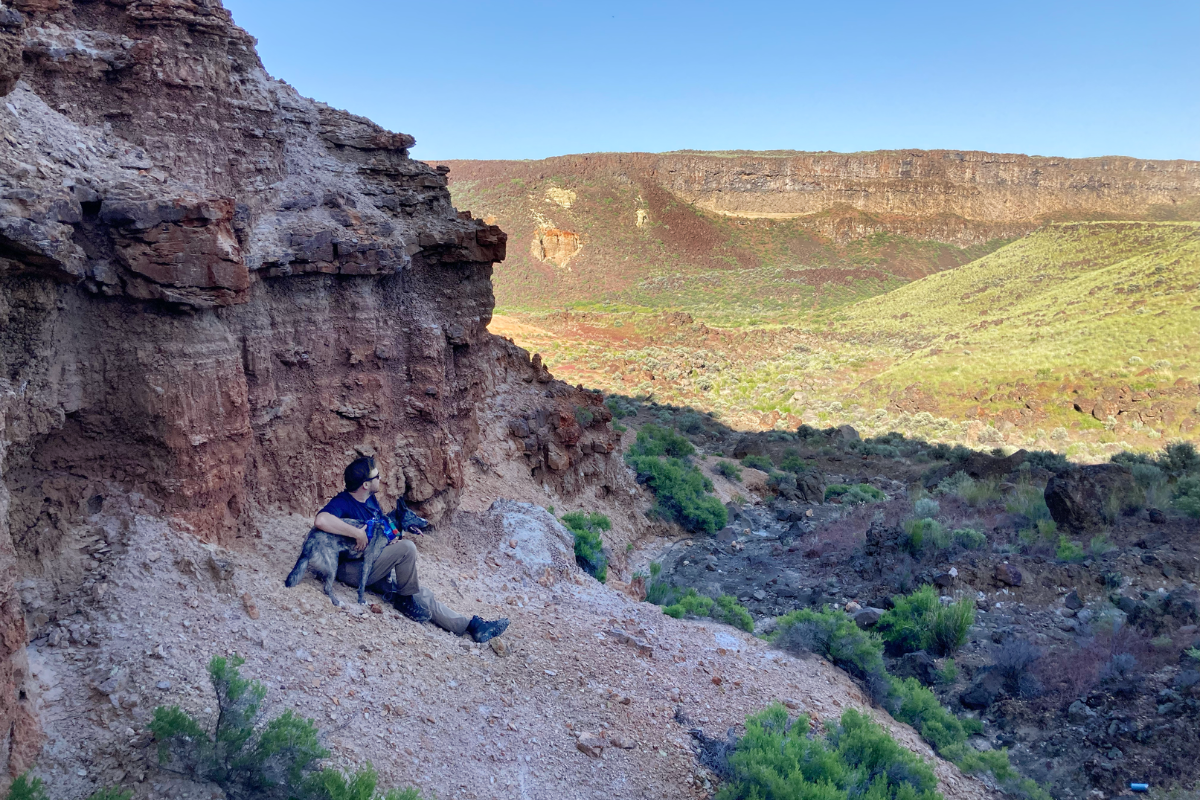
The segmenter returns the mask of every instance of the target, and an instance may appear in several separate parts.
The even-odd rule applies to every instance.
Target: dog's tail
[[[289,574],[285,581],[285,586],[292,587],[299,583],[305,575],[312,553],[316,540],[314,536],[315,528],[309,532],[304,542],[301,553],[295,565]]]

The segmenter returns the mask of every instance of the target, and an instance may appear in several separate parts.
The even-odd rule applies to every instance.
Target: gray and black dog
[[[309,567],[324,578],[324,591],[336,607],[342,603],[333,595],[333,586],[337,571],[340,554],[345,553],[354,553],[355,541],[350,538],[325,532],[315,527],[308,532],[297,562],[285,581],[286,587],[293,587],[300,582]],[[371,537],[362,555],[363,565],[358,585],[358,603],[363,605],[367,578],[380,554],[389,543],[389,538],[384,532],[383,525],[378,525],[379,530]],[[347,523],[354,525],[362,524],[360,520],[346,519]]]

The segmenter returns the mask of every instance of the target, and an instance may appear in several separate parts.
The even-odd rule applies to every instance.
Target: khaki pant
[[[368,576],[367,585],[372,586],[385,581],[395,569],[395,581],[400,595],[411,595],[432,614],[432,623],[456,635],[464,635],[471,619],[455,611],[439,601],[429,589],[420,589],[417,573],[417,561],[418,555],[415,545],[407,539],[396,539],[384,548]],[[345,560],[339,564],[337,577],[339,581],[357,587],[363,566],[363,560]]]

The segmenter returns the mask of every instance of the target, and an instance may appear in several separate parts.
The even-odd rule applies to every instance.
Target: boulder
[[[995,579],[1000,583],[1008,586],[1017,587],[1021,586],[1024,577],[1018,568],[1006,562],[996,566],[995,571]]]
[[[937,681],[937,669],[935,660],[924,651],[905,654],[896,665],[894,672],[898,677],[913,677],[925,685],[931,685]]]
[[[1098,464],[1073,468],[1055,475],[1047,484],[1045,491],[1045,501],[1055,522],[1062,528],[1076,532],[1097,529],[1111,522],[1113,515],[1136,495],[1137,489],[1130,469],[1120,464]]]
[[[925,477],[924,483],[927,488],[932,488],[946,478],[960,471],[977,480],[992,478],[1001,478],[1010,474],[1024,462],[1028,455],[1027,451],[1019,450],[1008,457],[1000,458],[981,452],[975,452],[962,461],[956,461],[938,468]]]
[[[551,581],[567,577],[575,573],[574,535],[543,507],[499,498],[490,506],[488,513],[499,520],[504,533],[497,556],[514,558],[534,580]]]
[[[1076,590],[1073,590],[1064,597],[1064,603],[1067,608],[1073,610],[1078,610],[1083,608],[1084,604]]]
[[[853,618],[856,625],[862,629],[868,629],[874,627],[880,620],[884,612],[881,608],[867,607],[856,613]]]
[[[983,710],[990,706],[1000,694],[1003,688],[1003,678],[997,671],[987,670],[974,685],[960,696],[960,703],[968,709]]]

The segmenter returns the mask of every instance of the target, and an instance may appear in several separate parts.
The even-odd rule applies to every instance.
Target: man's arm
[[[322,511],[317,514],[313,524],[317,528],[328,533],[354,539],[356,543],[355,550],[360,552],[366,548],[368,541],[365,530],[356,527],[342,520],[328,512]]]

